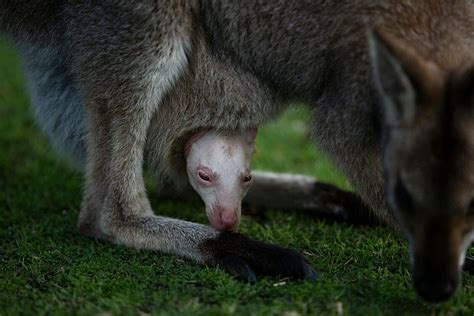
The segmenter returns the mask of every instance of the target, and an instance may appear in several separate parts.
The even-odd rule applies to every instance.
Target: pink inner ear
[[[184,146],[184,152],[186,157],[188,156],[192,145],[210,131],[208,130],[199,130],[201,131],[197,131],[191,135],[191,136],[186,142]]]
[[[255,141],[257,135],[258,129],[258,128],[254,127],[256,128],[251,128],[247,130],[246,134],[246,138],[247,142],[252,143],[252,145]]]

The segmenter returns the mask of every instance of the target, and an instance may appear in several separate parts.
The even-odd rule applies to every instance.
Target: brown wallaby
[[[415,289],[427,301],[441,301],[451,297],[457,288],[465,251],[472,239],[474,222],[472,201],[474,197],[474,140],[471,131],[473,96],[474,3],[470,0],[373,1],[369,0],[315,1],[291,0],[185,0],[83,3],[52,1],[32,4],[2,0],[0,24],[22,49],[34,102],[38,103],[40,85],[55,86],[57,94],[77,93],[87,112],[88,152],[85,194],[79,224],[81,231],[91,236],[131,246],[172,252],[206,262],[217,263],[240,275],[253,276],[253,272],[307,278],[315,276],[302,257],[287,250],[265,245],[236,234],[218,233],[204,226],[154,216],[146,198],[142,177],[142,163],[147,131],[154,114],[167,104],[161,100],[176,97],[191,98],[189,93],[181,93],[179,86],[188,80],[206,88],[193,100],[213,100],[213,90],[217,88],[226,95],[210,113],[193,102],[192,125],[239,130],[258,126],[279,111],[282,105],[294,100],[308,102],[314,114],[313,124],[315,140],[345,174],[379,219],[402,230],[409,243]],[[242,93],[221,82],[198,82],[196,56],[204,45],[212,64],[220,62],[241,74],[238,86],[245,86],[240,80],[251,82],[253,93]],[[203,67],[204,77],[217,75]],[[255,180],[255,192],[263,192],[259,187]]]

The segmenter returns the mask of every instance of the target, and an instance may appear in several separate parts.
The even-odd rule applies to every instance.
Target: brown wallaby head
[[[446,300],[453,295],[458,287],[466,250],[473,238],[474,220],[474,69],[469,62],[460,69],[450,69],[440,66],[439,61],[430,61],[429,56],[424,56],[401,40],[385,32],[379,31],[369,36],[375,82],[378,91],[382,99],[384,118],[383,158],[387,200],[409,242],[415,290],[425,299],[434,302]]]

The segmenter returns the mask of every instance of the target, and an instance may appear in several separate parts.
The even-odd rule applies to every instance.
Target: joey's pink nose
[[[215,211],[214,216],[214,220],[210,223],[216,230],[223,231],[234,231],[238,227],[239,221],[239,211],[236,209],[232,209],[222,208],[218,207]]]

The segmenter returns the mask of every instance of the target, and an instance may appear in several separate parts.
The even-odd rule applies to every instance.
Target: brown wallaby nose
[[[447,280],[438,279],[435,277],[425,275],[421,275],[414,278],[414,286],[416,290],[420,297],[429,302],[436,303],[445,301],[452,297],[456,291],[459,283],[459,278],[457,275]]]

